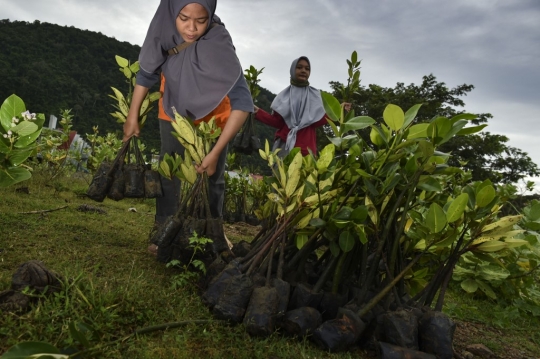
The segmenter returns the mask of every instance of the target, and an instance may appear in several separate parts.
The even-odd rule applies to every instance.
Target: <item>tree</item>
[[[366,87],[361,86],[352,97],[353,107],[356,115],[371,116],[380,123],[382,119],[380,115],[388,103],[392,103],[403,108],[409,108],[416,104],[423,104],[416,118],[416,122],[428,122],[437,117],[451,117],[464,112],[465,102],[460,98],[466,95],[474,89],[473,85],[463,84],[451,89],[443,82],[438,82],[435,76],[431,74],[423,77],[421,85],[398,83],[394,88],[385,88],[377,85],[371,84]],[[519,149],[506,145],[509,139],[503,135],[492,134],[488,132],[481,132],[470,136],[457,136],[440,148],[442,150],[452,154],[448,165],[459,167],[471,172],[473,180],[482,180],[489,179],[494,183],[515,183],[528,176],[540,176],[540,170],[527,154]],[[476,119],[470,121],[473,125],[485,127],[492,115],[488,113],[480,113]],[[318,143],[323,146],[328,143],[325,134],[331,129],[325,128],[323,133],[319,135]],[[338,82],[331,82],[330,85],[337,96],[342,85]],[[369,136],[369,132],[364,132],[362,136]]]

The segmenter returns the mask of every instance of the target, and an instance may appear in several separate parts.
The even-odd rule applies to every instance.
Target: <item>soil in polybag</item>
[[[253,283],[248,275],[242,274],[231,277],[228,281],[227,285],[219,297],[217,303],[213,308],[212,312],[215,318],[222,320],[227,320],[236,323],[241,323],[247,308],[253,289]]]
[[[108,162],[102,162],[98,168],[86,193],[89,198],[98,202],[103,202],[108,193],[113,181],[112,173],[110,173],[112,166],[112,164]]]
[[[406,348],[401,347],[387,343],[383,342],[379,342],[377,346],[377,353],[379,359],[437,359],[437,357],[431,354],[426,353]]]
[[[158,229],[152,237],[150,241],[158,246],[157,258],[158,262],[167,263],[171,260],[172,256],[172,250],[174,241],[177,236],[180,232],[184,221],[184,217],[170,216]]]
[[[456,324],[446,315],[440,312],[432,311],[428,311],[422,315],[419,321],[419,346],[421,351],[433,354],[439,359],[452,359],[454,355],[453,347],[452,345]]]
[[[11,312],[22,312],[27,311],[30,307],[30,298],[22,293],[18,291],[12,290],[14,289],[11,289],[0,292],[0,311]]]
[[[325,350],[331,352],[336,352],[345,351],[349,349],[357,342],[365,328],[365,325],[356,314],[349,311],[344,311],[339,318],[331,320],[325,322],[313,332],[312,340]]]
[[[309,307],[302,307],[286,312],[284,316],[280,321],[279,326],[284,332],[286,334],[293,337],[303,337],[311,334],[322,324],[322,316],[315,308]]]
[[[277,310],[279,302],[279,297],[276,288],[264,286],[264,287],[254,288],[244,317],[243,323],[248,333],[253,336],[265,337],[270,335],[274,332],[276,321]]]
[[[415,350],[419,350],[418,339],[418,318],[414,312],[406,310],[401,310],[393,312],[387,312],[381,315],[377,320],[379,328],[377,328],[378,340],[401,347]]]
[[[162,197],[163,195],[161,183],[161,178],[159,172],[150,169],[146,169],[144,173],[144,194],[146,198],[155,198]]]
[[[232,261],[225,267],[226,268],[222,271],[211,280],[205,292],[203,293],[202,298],[203,303],[211,309],[217,304],[219,299],[221,295],[227,287],[232,277],[241,275],[238,262],[236,261]]]
[[[243,257],[248,254],[251,249],[251,244],[246,241],[242,240],[234,245],[232,249],[232,251],[236,257]]]
[[[107,197],[113,200],[118,201],[124,198],[125,187],[125,183],[124,174],[122,168],[117,168],[114,172],[113,176],[113,180],[108,192]]]
[[[205,237],[206,237],[212,240],[211,249],[213,253],[218,254],[224,252],[229,252],[230,250],[229,246],[225,238],[223,227],[223,221],[218,218],[209,218],[205,219],[206,223],[205,232],[204,231]],[[204,232],[196,232],[198,233],[202,233]]]
[[[329,292],[324,292],[318,307],[318,309],[321,313],[324,321],[335,319],[337,315],[339,308],[345,305],[347,301],[348,296],[346,294],[342,294]]]
[[[277,313],[279,319],[284,315],[287,310],[290,297],[291,287],[289,283],[281,279],[275,278],[272,282],[273,287],[277,290],[278,300]]]
[[[12,282],[11,289],[18,291],[22,291],[27,287],[32,291],[41,294],[47,292],[48,294],[58,292],[62,289],[62,277],[59,275],[47,269],[41,261],[31,260],[20,265],[12,277]]]
[[[135,163],[129,163],[124,166],[125,190],[123,195],[127,198],[142,198],[145,196],[144,189],[145,189],[144,172],[145,170],[144,165]]]
[[[323,296],[323,292],[315,292],[306,285],[304,284],[298,284],[294,289],[291,298],[289,302],[288,309],[290,310],[303,307],[309,307],[318,308],[320,302]]]

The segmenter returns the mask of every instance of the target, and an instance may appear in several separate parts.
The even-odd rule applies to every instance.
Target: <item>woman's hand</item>
[[[256,106],[254,106],[254,112],[253,112],[255,115],[258,111],[260,109]]]
[[[200,174],[206,172],[208,176],[212,176],[216,171],[217,164],[219,157],[219,153],[216,154],[216,151],[212,150],[208,155],[204,157],[200,166],[199,165],[195,165],[196,170]]]
[[[131,119],[129,115],[123,127],[124,136],[122,141],[124,142],[128,140],[130,138],[134,136],[138,137],[140,133],[140,127],[137,118],[132,118]]]
[[[140,85],[136,84],[133,93],[131,103],[126,121],[123,128],[124,132],[123,143],[133,136],[139,136],[140,132],[140,127],[138,121],[141,105],[147,94],[149,89]]]

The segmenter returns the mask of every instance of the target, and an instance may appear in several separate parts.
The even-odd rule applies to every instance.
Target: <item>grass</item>
[[[38,171],[30,181],[0,191],[0,291],[9,288],[12,275],[20,264],[30,260],[40,260],[49,268],[68,279],[62,292],[38,302],[29,312],[21,314],[0,313],[0,354],[16,343],[24,341],[44,341],[61,348],[78,347],[69,330],[70,323],[84,323],[90,344],[102,349],[88,356],[94,358],[348,358],[368,358],[366,353],[357,349],[348,353],[330,354],[319,349],[308,340],[289,339],[277,334],[265,339],[250,338],[241,326],[229,326],[214,323],[202,325],[189,324],[183,327],[136,336],[132,333],[138,329],[164,323],[213,318],[202,304],[195,286],[190,286],[177,290],[172,290],[172,278],[179,271],[156,262],[146,251],[148,235],[153,223],[154,200],[126,199],[116,202],[107,199],[102,203],[96,203],[80,195],[86,191],[89,180],[88,176],[75,175],[62,179],[59,184]],[[459,322],[456,337],[456,347],[460,349],[469,344],[483,344],[502,357],[508,358],[529,357],[540,352],[539,319],[504,311],[493,302],[470,297],[457,290],[449,292],[444,311]],[[227,235],[233,242],[250,239],[250,230],[239,224],[224,224]],[[77,211],[81,204],[91,205],[108,212],[104,214]],[[34,214],[22,214],[22,212],[53,210],[58,210]],[[29,194],[16,190],[28,186]],[[513,356],[505,355],[513,352],[526,354]]]
[[[10,288],[12,275],[20,264],[30,260],[40,260],[50,269],[69,279],[64,291],[35,304],[31,311],[23,314],[0,313],[0,354],[16,343],[24,341],[44,341],[61,348],[79,345],[70,336],[69,323],[84,323],[88,328],[90,344],[103,347],[99,354],[91,354],[92,358],[323,358],[363,358],[359,352],[332,354],[325,353],[306,340],[288,339],[276,334],[266,339],[250,338],[241,326],[230,327],[220,324],[194,325],[136,336],[131,334],[137,329],[164,323],[200,319],[212,320],[212,316],[202,304],[194,286],[177,290],[172,290],[171,277],[179,271],[156,262],[146,251],[149,231],[153,223],[154,200],[126,199],[116,202],[107,199],[102,203],[96,203],[82,196],[88,185],[89,178],[78,175],[63,179],[64,186],[54,185],[44,174],[36,173],[32,179],[17,186],[0,190],[0,291]],[[76,210],[83,203],[106,210],[106,214],[83,212]],[[226,234],[234,241],[250,237],[241,231],[232,230]],[[26,212],[56,209],[67,205],[66,208],[39,214],[20,214]],[[29,194],[18,192],[16,188],[29,187]]]

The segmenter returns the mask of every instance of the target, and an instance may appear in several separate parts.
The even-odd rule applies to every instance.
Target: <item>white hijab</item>
[[[288,134],[282,156],[288,153],[295,147],[297,134],[298,131],[311,125],[319,121],[325,113],[319,89],[309,86],[309,82],[299,82],[295,76],[296,66],[300,60],[304,60],[311,64],[307,57],[303,56],[293,61],[290,70],[291,80],[291,84],[276,96],[271,105],[271,109],[281,115],[290,130]]]

